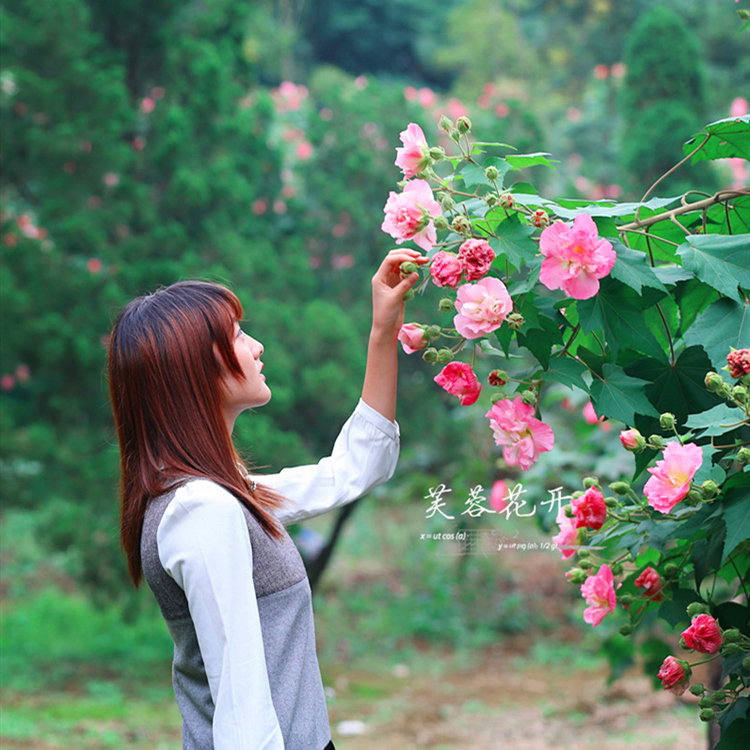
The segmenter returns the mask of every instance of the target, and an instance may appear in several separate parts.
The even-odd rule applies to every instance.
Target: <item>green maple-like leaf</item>
[[[726,235],[709,235],[689,235],[684,243],[676,250],[682,258],[684,266],[695,273],[697,277],[723,294],[737,301],[741,300],[737,285],[750,289],[750,234],[726,236]]]
[[[688,140],[683,147],[683,151],[686,155],[691,153],[708,135],[708,140],[702,149],[692,157],[692,162],[725,158],[737,158],[750,159],[750,114],[739,117],[731,117],[711,123],[705,127],[705,132],[697,134]]]
[[[745,348],[750,340],[750,305],[744,302],[739,304],[733,300],[724,298],[712,302],[693,324],[685,334],[684,341],[688,346],[696,344],[702,346],[710,359],[714,370],[719,370],[726,365],[726,357],[731,348]]]
[[[657,412],[645,396],[644,388],[649,382],[639,378],[631,377],[618,365],[604,364],[603,369],[603,379],[595,378],[590,389],[593,404],[597,414],[614,419],[618,419],[626,424],[632,424],[636,413],[651,416],[659,416]]]
[[[643,286],[646,286],[665,291],[664,285],[647,262],[646,253],[630,249],[617,239],[612,239],[611,241],[618,257],[611,271],[611,276],[632,288],[640,294]]]
[[[721,564],[723,566],[728,557],[739,544],[750,537],[750,476],[744,486],[736,486],[727,492],[724,500],[723,517],[727,528],[727,532]]]
[[[520,268],[522,264],[533,261],[538,252],[537,246],[530,237],[534,231],[533,227],[521,224],[517,214],[512,214],[509,218],[499,224],[495,231],[497,236],[489,239],[489,243],[496,253],[505,255],[513,266]]]

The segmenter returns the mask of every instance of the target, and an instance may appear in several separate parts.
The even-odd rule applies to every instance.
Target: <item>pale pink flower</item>
[[[585,527],[597,530],[601,528],[606,520],[607,510],[605,502],[601,491],[594,487],[590,487],[583,495],[571,500],[571,506],[575,514],[576,527],[581,528]]]
[[[616,260],[616,255],[611,243],[598,237],[598,230],[592,218],[587,213],[576,216],[572,228],[560,220],[543,230],[540,239],[540,251],[545,256],[540,273],[540,281],[549,289],[562,289],[570,296],[576,299],[587,299],[594,296],[599,290],[599,280],[609,274]]]
[[[461,405],[470,405],[476,402],[481,392],[481,385],[469,364],[455,361],[446,365],[440,373],[433,379],[450,394],[459,397]]]
[[[436,98],[434,92],[430,88],[424,87],[419,89],[418,96],[419,105],[426,109],[433,107],[435,103]]]
[[[267,210],[267,202],[262,199],[256,199],[252,204],[251,208],[254,214],[259,215],[264,214]]]
[[[429,251],[437,240],[437,235],[432,219],[442,213],[440,206],[434,199],[431,188],[425,180],[417,179],[406,184],[401,194],[391,191],[384,209],[385,217],[380,229],[395,238],[397,245],[411,239],[425,251]]]
[[[604,563],[600,568],[596,575],[589,577],[581,587],[581,593],[589,606],[584,610],[584,621],[590,624],[594,627],[598,626],[606,615],[614,611],[616,607],[616,598],[613,575],[610,567]]]
[[[401,169],[406,180],[412,178],[430,163],[429,152],[429,147],[422,129],[416,123],[410,123],[405,131],[401,132],[399,137],[403,144],[403,148],[396,148],[397,154],[395,165]]]
[[[464,276],[466,281],[474,281],[479,279],[486,275],[490,268],[495,258],[495,253],[492,248],[486,240],[473,238],[465,241],[459,248],[459,256],[464,268]]]
[[[363,90],[367,88],[369,84],[369,80],[367,76],[361,75],[354,79],[354,83],[355,87],[359,90]]]
[[[468,339],[478,338],[499,328],[508,314],[512,313],[513,305],[512,300],[503,282],[493,277],[486,277],[473,284],[464,284],[458,288],[455,306],[458,314],[454,318],[454,325],[459,334]]]
[[[620,78],[624,77],[627,71],[626,65],[620,62],[616,62],[611,67],[611,73],[614,78]]]
[[[576,519],[565,516],[565,507],[560,507],[556,519],[556,521],[560,528],[559,533],[552,537],[552,541],[557,545],[562,554],[562,558],[566,559],[576,554],[576,549],[563,549],[563,547],[578,546],[580,533],[576,525]]]
[[[16,381],[13,375],[9,374],[4,374],[0,380],[0,388],[5,391],[11,391],[15,387]]]
[[[412,86],[406,86],[404,89],[404,98],[408,101],[416,101],[418,96],[418,92],[416,88]]]
[[[150,98],[151,97],[147,97],[142,100],[141,104],[141,108],[144,113],[150,113],[154,111],[156,105],[154,99]]]
[[[496,444],[504,447],[503,456],[508,465],[519,465],[523,470],[527,470],[538,460],[540,452],[550,451],[554,444],[554,435],[551,428],[540,420],[534,417],[534,408],[524,403],[519,396],[512,400],[506,399],[497,401],[485,415],[489,419]]]
[[[448,287],[455,288],[460,281],[464,268],[462,263],[456,255],[443,251],[439,251],[433,256],[430,271],[433,282],[440,287]]]
[[[501,513],[507,508],[509,502],[507,486],[503,480],[496,480],[493,485],[490,498],[490,505],[496,512]]]
[[[593,425],[602,422],[606,417],[599,417],[596,413],[593,405],[590,401],[586,403],[583,409],[583,416],[585,420],[589,425]]]
[[[645,440],[639,431],[635,429],[622,430],[619,435],[621,443],[626,450],[637,451],[642,450],[645,446]]]
[[[307,160],[312,157],[313,152],[313,148],[312,144],[308,141],[300,141],[295,148],[296,157],[303,161]]]
[[[654,602],[659,602],[663,600],[662,590],[663,586],[662,580],[658,572],[653,567],[647,567],[636,579],[634,583],[636,587],[644,589],[644,596]]]
[[[599,80],[605,80],[609,75],[609,67],[603,64],[600,64],[595,67],[594,72],[595,77]]]
[[[507,117],[510,112],[510,109],[508,104],[504,102],[501,102],[496,105],[495,109],[495,113],[496,113],[498,117],[503,118]]]
[[[97,258],[92,258],[87,261],[87,270],[93,274],[97,274],[101,272],[103,268],[102,262]]]
[[[672,656],[668,656],[664,661],[657,676],[662,684],[663,688],[676,695],[682,695],[688,687],[690,681],[691,673],[690,667],[685,661],[677,659]]]
[[[16,369],[15,375],[19,382],[23,383],[27,382],[30,378],[30,368],[24,364],[20,364]]]
[[[451,98],[447,104],[449,117],[455,120],[462,116],[468,116],[468,111],[463,103],[458,98]]]
[[[719,626],[714,618],[707,614],[701,614],[693,617],[690,627],[681,634],[687,647],[701,653],[712,654],[717,653],[721,648],[723,641],[723,637]]]
[[[730,117],[740,117],[748,113],[748,110],[750,106],[747,99],[743,97],[736,97],[732,102],[730,108]]]
[[[409,354],[413,353],[426,347],[429,340],[425,332],[424,328],[415,324],[410,323],[401,326],[398,336],[398,339],[401,343],[405,352]]]
[[[663,452],[663,460],[656,462],[656,467],[647,469],[653,476],[645,483],[644,492],[650,505],[659,512],[667,513],[686,496],[690,489],[691,480],[703,462],[703,456],[701,448],[692,442],[682,446],[676,440],[667,444]]]

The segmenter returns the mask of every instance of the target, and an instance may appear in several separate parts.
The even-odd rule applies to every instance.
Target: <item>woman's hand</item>
[[[404,321],[405,304],[404,296],[413,286],[419,278],[419,274],[413,273],[405,278],[401,278],[400,269],[401,262],[411,261],[419,265],[430,262],[428,258],[422,255],[419,251],[408,249],[394,249],[389,252],[382,262],[372,280],[373,300],[373,333],[383,336],[395,338]]]

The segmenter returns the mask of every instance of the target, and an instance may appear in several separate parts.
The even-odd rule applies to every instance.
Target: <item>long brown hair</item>
[[[232,348],[234,322],[242,319],[243,309],[235,294],[220,284],[197,281],[182,281],[131,301],[121,312],[110,336],[108,364],[109,389],[120,448],[121,468],[121,541],[126,554],[129,573],[137,588],[142,576],[140,541],[144,517],[149,501],[190,477],[208,478],[225,488],[249,509],[269,536],[279,539],[283,532],[270,511],[283,504],[284,499],[268,488],[258,485],[252,490],[243,475],[243,468],[228,432],[221,408],[221,379],[224,372],[243,379],[244,375]]]

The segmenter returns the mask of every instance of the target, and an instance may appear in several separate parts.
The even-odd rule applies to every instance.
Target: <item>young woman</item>
[[[397,335],[404,318],[404,295],[419,277],[416,273],[402,280],[398,266],[405,261],[428,262],[419,252],[400,248],[389,253],[373,278],[373,318],[364,384],[360,401],[335,442],[331,456],[314,465],[286,469],[275,475],[250,475],[234,449],[231,437],[235,420],[242,411],[266,404],[272,396],[261,363],[264,346],[241,329],[243,310],[237,297],[224,286],[196,281],[180,282],[128,303],[113,328],[109,352],[109,385],[121,454],[121,537],[135,586],[144,575],[157,600],[174,641],[173,686],[183,720],[183,747],[187,750],[324,750],[333,749],[321,676],[317,660],[310,587],[301,558],[284,526],[319,514],[356,499],[392,476],[400,447],[396,419]]]

